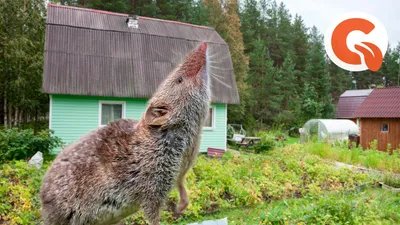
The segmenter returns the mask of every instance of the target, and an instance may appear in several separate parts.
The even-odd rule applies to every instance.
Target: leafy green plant
[[[9,163],[0,165],[0,221],[5,222],[5,224],[15,224],[34,225],[39,224],[40,216],[40,203],[39,192],[42,179],[48,165],[46,162],[41,170],[34,167],[23,161],[14,161]]]
[[[63,143],[62,143],[61,139],[53,135],[53,131],[49,130],[43,130],[35,135],[33,129],[19,130],[16,128],[12,128],[10,129],[5,129],[0,131],[0,162],[3,162],[7,160],[20,159],[26,159],[33,156],[37,151],[41,151],[45,155],[49,154],[52,149],[57,147],[61,147]]]
[[[383,177],[383,180],[384,184],[385,184],[394,188],[400,188],[400,176],[398,175],[394,175],[390,173],[385,173]]]
[[[277,146],[277,144],[275,140],[275,136],[272,134],[268,132],[260,132],[256,135],[262,139],[254,145],[254,150],[256,153],[260,153],[272,150]]]
[[[386,152],[375,150],[363,150],[360,148],[355,148],[349,149],[345,146],[333,146],[329,144],[325,143],[317,143],[309,142],[302,145],[305,151],[319,156],[325,159],[333,160],[354,165],[359,166],[385,171],[400,173],[400,159],[399,154],[394,150],[392,155]]]
[[[370,149],[373,150],[378,150],[378,141],[375,139],[369,143]]]

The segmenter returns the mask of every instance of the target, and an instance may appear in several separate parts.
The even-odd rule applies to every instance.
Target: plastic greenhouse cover
[[[315,124],[318,124],[320,127],[323,132],[325,129],[328,134],[337,134],[341,133],[352,134],[358,134],[359,132],[359,127],[353,121],[344,119],[314,119],[307,121],[303,127],[303,128],[308,129]]]

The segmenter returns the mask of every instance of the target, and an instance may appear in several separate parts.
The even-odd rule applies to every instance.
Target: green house
[[[226,149],[227,105],[240,103],[228,45],[213,28],[138,16],[49,4],[47,14],[46,25],[45,58],[42,92],[48,93],[50,97],[49,127],[67,144],[77,141],[79,137],[92,131],[114,120],[125,118],[140,119],[147,105],[147,101],[156,90],[158,86],[165,78],[183,59],[186,54],[202,41],[207,40],[209,44],[211,69],[212,102],[210,108],[210,115],[205,124],[202,137],[201,151],[205,152],[209,148]],[[57,148],[55,152],[61,151]]]

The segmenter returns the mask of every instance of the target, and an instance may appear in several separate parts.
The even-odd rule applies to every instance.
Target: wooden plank
[[[370,118],[362,118],[360,121],[360,134],[361,138],[360,143],[363,149],[371,148],[370,144],[375,138],[378,142],[378,150],[382,151],[386,151],[387,147],[387,144],[391,143],[391,150],[395,149],[400,147],[400,119],[396,118],[382,118],[378,119]],[[381,126],[385,123],[389,125],[389,132],[381,132]]]
[[[222,156],[225,152],[225,150],[221,149],[211,148],[207,148],[207,155],[210,157],[217,158],[221,158]]]

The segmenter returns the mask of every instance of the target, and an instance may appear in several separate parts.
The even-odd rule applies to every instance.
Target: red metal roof
[[[372,91],[372,89],[365,89],[361,90],[348,90],[346,91],[340,96],[339,101],[337,107],[336,118],[354,118],[353,115],[354,113],[358,108],[361,104]]]
[[[368,97],[364,100],[360,106],[353,115],[354,118],[400,118],[400,87],[392,87],[388,88],[382,88],[374,89]]]

